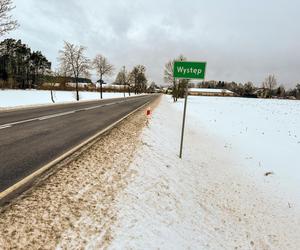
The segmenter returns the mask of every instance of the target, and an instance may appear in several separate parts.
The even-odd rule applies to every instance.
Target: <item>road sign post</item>
[[[105,82],[101,79],[96,82],[98,82],[100,86],[99,85],[100,91],[100,99],[103,99],[103,87],[102,87],[104,83],[105,85]]]
[[[193,62],[179,61],[175,61],[174,64],[174,69],[173,74],[175,79],[199,79],[205,80],[206,62]],[[185,96],[184,107],[183,118],[181,135],[181,139],[179,156],[182,160],[183,145],[185,126],[186,114],[188,95],[188,82],[185,89]]]
[[[183,117],[182,128],[181,137],[180,150],[179,157],[181,160],[182,156],[183,144],[184,133],[185,127],[186,111],[187,106],[188,92],[188,82],[185,90],[185,95],[184,108]]]

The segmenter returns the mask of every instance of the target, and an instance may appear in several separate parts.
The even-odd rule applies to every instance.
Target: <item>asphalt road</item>
[[[0,112],[0,192],[5,190],[25,177],[29,175],[44,165],[55,159],[95,134],[118,120],[127,114],[156,97],[155,95],[150,95],[127,98],[121,98],[99,101],[48,106],[11,111],[6,111]]]

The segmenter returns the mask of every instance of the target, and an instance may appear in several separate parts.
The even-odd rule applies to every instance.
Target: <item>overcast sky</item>
[[[207,61],[207,79],[242,82],[251,81],[259,86],[267,74],[275,74],[279,82],[291,87],[300,82],[300,0],[294,0],[195,0],[76,0],[14,0],[16,7],[13,14],[20,24],[20,28],[8,35],[11,37],[20,38],[34,50],[41,50],[53,64],[54,69],[57,65],[58,50],[62,48],[64,40],[87,47],[87,55],[91,58],[100,53],[104,55],[119,69],[125,64],[128,69],[137,64],[144,64],[147,68],[147,76],[159,84],[163,84],[163,68],[165,63],[181,54],[185,55],[189,60]]]

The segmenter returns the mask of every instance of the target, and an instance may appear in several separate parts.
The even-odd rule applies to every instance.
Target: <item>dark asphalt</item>
[[[142,105],[156,98],[156,95],[148,95],[129,98],[121,98],[99,101],[48,106],[11,111],[6,111],[0,112],[0,193],[39,168],[60,156],[74,147]]]

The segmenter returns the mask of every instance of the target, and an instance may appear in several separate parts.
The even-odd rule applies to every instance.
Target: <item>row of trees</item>
[[[194,84],[190,84],[191,87],[214,88],[225,89],[231,90],[239,96],[244,97],[250,97],[273,98],[295,98],[300,99],[300,84],[297,84],[295,88],[290,89],[286,89],[282,84],[278,86],[277,81],[274,75],[270,75],[262,82],[261,87],[257,87],[251,82],[246,82],[245,84],[233,82],[215,81],[208,81],[200,83]]]
[[[295,98],[300,99],[300,84],[297,84],[295,88],[286,90],[283,85],[278,86],[277,80],[274,75],[269,75],[262,83],[261,87],[256,87],[252,82],[248,82],[244,84],[240,83],[233,82],[215,81],[206,81],[199,83],[192,83],[188,80],[180,79],[175,79],[173,75],[174,61],[186,61],[186,57],[180,55],[177,59],[171,60],[165,64],[164,73],[164,79],[165,83],[172,84],[172,96],[175,103],[179,98],[183,98],[185,94],[186,86],[193,87],[206,88],[210,88],[227,89],[235,93],[239,96],[243,97],[247,97],[278,98]]]
[[[0,43],[0,83],[2,88],[36,88],[46,81],[52,86],[56,84],[58,80],[63,84],[68,80],[75,80],[76,95],[76,99],[79,100],[79,82],[83,77],[90,78],[90,70],[95,70],[99,78],[98,82],[100,86],[100,95],[102,99],[102,84],[104,84],[103,77],[112,75],[114,70],[114,66],[108,62],[107,58],[99,54],[92,61],[85,56],[86,48],[82,46],[78,46],[65,41],[63,49],[59,51],[59,61],[60,65],[58,70],[51,71],[51,62],[39,51],[32,51],[27,45],[22,44],[21,40],[7,39]],[[127,86],[129,94],[131,90],[137,93],[145,92],[147,88],[146,68],[142,65],[136,65],[130,73],[127,72],[124,66],[117,75],[116,84],[120,84]],[[11,0],[0,0],[0,37],[4,35],[18,27],[17,21],[13,19],[10,14],[14,7]]]
[[[82,46],[77,46],[66,41],[63,49],[59,51],[59,59],[60,65],[59,74],[66,76],[71,76],[75,79],[76,97],[79,101],[79,90],[78,79],[81,77],[89,77],[91,69],[95,70],[99,79],[98,82],[100,86],[100,96],[102,100],[102,84],[104,84],[103,78],[107,76],[112,76],[115,69],[113,65],[109,62],[105,56],[98,54],[93,60],[89,60],[85,55],[86,48]],[[128,88],[129,96],[132,89],[136,94],[146,92],[147,86],[146,67],[142,65],[138,65],[134,67],[131,72],[127,72],[125,66],[118,72],[115,82],[115,84],[122,85]]]
[[[114,83],[118,85],[122,85],[126,87],[126,85],[129,93],[130,95],[131,88],[136,94],[139,93],[146,92],[147,88],[147,83],[148,81],[146,77],[146,67],[142,65],[137,65],[131,70],[133,71],[128,72],[124,65],[121,70],[117,75]],[[150,87],[153,87],[153,83],[152,83]]]
[[[0,77],[2,88],[6,87],[11,88],[30,88],[35,87],[42,83],[44,78],[45,74],[48,74],[51,68],[51,64],[45,56],[39,51],[33,51],[26,45],[21,42],[21,40],[7,39],[0,43]]]
[[[112,76],[115,69],[113,65],[102,55],[97,55],[92,61],[85,56],[86,48],[82,46],[77,46],[65,41],[63,49],[59,51],[59,69],[51,72],[51,62],[39,51],[33,51],[19,40],[9,39],[5,39],[0,45],[0,87],[5,88],[35,88],[39,87],[46,82],[52,86],[58,83],[65,87],[67,81],[75,81],[76,95],[76,99],[79,100],[79,84],[84,79],[88,82],[92,82],[87,78],[90,78],[90,71],[94,69],[99,78],[98,82],[100,86],[100,94],[102,99],[102,84],[104,84],[104,77]],[[142,65],[137,65],[129,73],[124,66],[118,73],[114,83],[126,87],[130,96],[130,92],[141,93],[147,91],[146,67]]]

